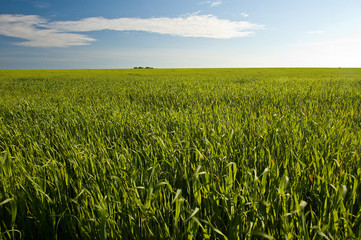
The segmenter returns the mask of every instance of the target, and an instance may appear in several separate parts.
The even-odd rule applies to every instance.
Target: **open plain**
[[[274,68],[270,69],[149,69],[113,70],[0,70],[0,239],[263,239],[361,239],[361,69]]]

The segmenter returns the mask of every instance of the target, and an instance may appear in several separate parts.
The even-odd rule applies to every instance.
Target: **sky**
[[[38,0],[0,0],[0,69],[98,69],[131,68],[137,66],[161,68],[231,68],[262,67],[361,67],[361,0],[197,0]]]

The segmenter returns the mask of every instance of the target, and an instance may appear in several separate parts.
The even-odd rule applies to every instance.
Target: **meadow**
[[[131,70],[0,70],[0,239],[361,239],[361,69],[135,69]]]

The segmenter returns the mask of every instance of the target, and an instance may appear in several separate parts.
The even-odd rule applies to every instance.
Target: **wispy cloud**
[[[262,28],[263,26],[244,21],[232,21],[224,19],[220,19],[211,15],[191,15],[191,16],[180,18],[150,18],[148,19],[132,18],[106,19],[101,17],[92,18],[88,18],[78,21],[66,21],[49,23],[49,26],[53,29],[66,32],[79,32],[104,30],[127,31],[142,31],[186,37],[196,37],[213,38],[226,39],[238,37],[244,37],[252,34],[254,29]]]
[[[321,30],[316,30],[318,31],[310,31],[306,33],[308,34],[322,34],[325,32]]]
[[[37,47],[63,47],[83,45],[88,45],[92,41],[96,40],[85,35],[66,32],[50,28],[47,26],[47,22],[46,20],[35,15],[13,15],[5,14],[0,16],[0,34],[5,36],[18,38],[27,40],[23,42],[17,43],[15,44],[19,45]]]
[[[232,21],[225,19],[220,19],[212,15],[191,15],[186,17],[168,18],[150,18],[146,19],[136,18],[128,18],[108,19],[101,17],[87,18],[77,21],[56,21],[50,22],[36,15],[13,15],[5,14],[0,16],[0,34],[6,36],[18,38],[27,40],[16,44],[25,46],[40,47],[62,47],[84,45],[89,45],[94,39],[78,32],[84,32],[108,30],[121,31],[141,31],[185,37],[197,37],[221,39],[227,39],[248,36],[254,34],[254,30],[262,28],[264,26],[244,21]]]
[[[52,5],[48,2],[42,2],[38,1],[40,2],[34,2],[34,6],[37,7],[35,8],[44,9],[48,8]]]
[[[222,3],[222,1],[215,1],[210,3],[212,4],[209,6],[214,7],[221,5]]]
[[[209,7],[214,7],[218,6],[222,4],[222,1],[221,0],[213,1],[207,0],[209,1],[203,1],[198,4],[205,4],[211,6]]]
[[[241,16],[246,17],[250,16],[249,15],[243,12],[242,11]]]

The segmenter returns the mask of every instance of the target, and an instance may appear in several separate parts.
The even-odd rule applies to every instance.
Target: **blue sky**
[[[361,0],[304,0],[300,1],[280,0],[189,0],[178,1],[172,0],[50,0],[46,1],[18,0],[1,0],[0,17],[0,69],[58,69],[91,68],[131,68],[135,66],[150,66],[158,68],[207,67],[361,67]]]

